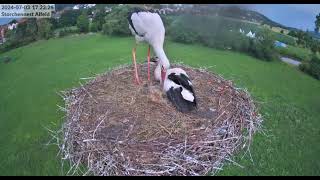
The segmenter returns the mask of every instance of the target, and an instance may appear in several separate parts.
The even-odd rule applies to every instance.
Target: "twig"
[[[79,83],[84,91],[97,103],[99,102],[94,98],[93,97],[91,94],[91,93],[88,92],[87,89],[86,90],[81,82],[79,82]]]

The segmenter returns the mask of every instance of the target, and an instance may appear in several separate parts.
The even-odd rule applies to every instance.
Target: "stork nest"
[[[176,110],[160,89],[159,83],[154,80],[148,85],[147,80],[147,64],[139,64],[140,77],[144,80],[142,85],[138,86],[133,83],[133,76],[132,66],[123,66],[98,76],[86,84],[79,87],[63,93],[63,97],[65,101],[66,120],[60,132],[62,136],[58,143],[63,161],[68,160],[70,169],[66,174],[97,175],[204,175],[216,172],[222,168],[223,162],[229,161],[235,163],[231,158],[234,153],[244,148],[248,152],[254,132],[259,130],[262,119],[248,93],[244,90],[234,87],[231,81],[225,80],[216,74],[211,73],[203,69],[197,69],[181,65],[173,65],[173,67],[183,67],[191,78],[198,101],[198,109],[189,113],[182,113]],[[152,73],[156,65],[151,65]],[[85,171],[80,166],[86,165]]]

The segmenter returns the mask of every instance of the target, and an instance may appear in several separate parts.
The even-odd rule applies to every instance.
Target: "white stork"
[[[158,64],[155,70],[154,75],[156,80],[160,81],[162,89],[166,94],[168,98],[179,111],[183,112],[187,112],[193,110],[197,105],[195,94],[193,88],[191,81],[186,73],[183,69],[179,68],[174,68],[170,69],[170,63],[163,49],[164,40],[165,36],[165,29],[162,21],[159,14],[139,9],[135,9],[133,12],[129,13],[128,19],[129,23],[129,28],[135,37],[136,41],[136,45],[140,42],[145,41],[149,44],[148,53],[148,81],[150,81],[150,46],[152,46],[155,54],[157,58],[155,60]],[[135,72],[135,79],[138,84],[140,84],[137,67],[135,55],[136,51],[136,47],[134,47],[132,52],[133,56],[133,60]]]
[[[134,68],[135,78],[137,84],[140,84],[140,81],[137,68],[136,57],[136,49],[137,43],[142,42],[147,42],[149,45],[147,58],[148,62],[148,80],[150,83],[150,47],[151,45],[156,56],[160,58],[161,62],[163,60],[169,62],[167,57],[163,49],[164,40],[165,36],[165,29],[162,21],[159,14],[149,11],[137,8],[136,8],[131,12],[129,13],[128,18],[129,24],[129,28],[131,32],[135,37],[136,42],[135,46],[132,51]],[[169,68],[169,64],[164,64],[165,68]],[[160,65],[155,69],[160,71]],[[160,81],[160,77],[155,77],[156,79]]]
[[[161,67],[161,71],[160,71],[156,69],[155,74],[156,77],[161,77],[160,80],[163,91],[165,92],[168,98],[177,109],[181,112],[187,112],[191,111],[197,107],[197,102],[196,97],[192,83],[189,77],[185,71],[183,69],[179,68],[167,68],[165,67],[169,64],[169,61],[165,61],[160,59],[156,59],[155,61],[159,60],[158,61],[158,66],[156,67]],[[164,63],[166,66],[163,66]]]

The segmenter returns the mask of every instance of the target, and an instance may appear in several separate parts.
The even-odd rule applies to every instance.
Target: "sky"
[[[300,29],[304,30],[308,29],[309,31],[314,30],[315,25],[314,23],[316,15],[320,13],[320,4],[248,4],[246,5],[241,5],[239,6],[244,6],[252,10],[259,12],[264,15],[270,19],[283,25]]]
[[[5,24],[10,22],[13,18],[4,18],[0,17],[0,25]]]

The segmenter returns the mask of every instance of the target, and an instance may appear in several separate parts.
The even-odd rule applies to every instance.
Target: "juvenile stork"
[[[161,60],[168,61],[168,59],[163,49],[164,40],[165,36],[165,29],[162,21],[158,13],[137,8],[136,8],[131,12],[130,12],[128,16],[129,28],[131,32],[135,37],[135,45],[132,50],[134,69],[134,74],[136,83],[139,84],[141,83],[138,73],[136,58],[136,47],[139,42],[146,42],[149,44],[147,57],[148,65],[148,82],[150,82],[150,46],[152,46],[154,52],[157,57]],[[156,70],[160,70],[160,66],[158,66]],[[160,77],[156,77],[157,80],[160,80]],[[169,68],[168,64],[165,68]]]
[[[197,106],[197,101],[192,82],[186,72],[181,68],[167,68],[169,64],[169,61],[159,60],[161,59],[158,59],[154,60],[158,63],[157,67],[161,67],[161,71],[156,69],[155,74],[156,77],[160,77],[161,86],[164,93],[165,92],[167,96],[167,97],[172,104],[181,112],[185,113],[194,110]]]

